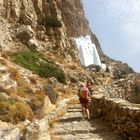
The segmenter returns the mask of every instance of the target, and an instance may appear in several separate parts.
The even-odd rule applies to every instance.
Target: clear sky
[[[82,0],[84,5],[85,13],[89,22],[90,26],[92,30],[96,35],[105,54],[106,54],[112,58],[119,60],[125,63],[128,63],[135,71],[140,72],[140,20],[140,0]]]

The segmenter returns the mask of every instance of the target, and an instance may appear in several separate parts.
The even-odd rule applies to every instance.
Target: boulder
[[[28,41],[28,48],[32,50],[36,50],[38,47],[39,46],[35,37],[31,39]]]
[[[18,29],[17,27],[16,35],[17,39],[18,37],[22,43],[27,45],[28,41],[34,37],[35,36],[35,32],[33,30],[30,25],[21,25]]]
[[[47,84],[45,87],[45,91],[47,96],[49,97],[52,104],[56,104],[57,103],[58,95],[57,93],[51,85]]]
[[[44,26],[42,25],[37,25],[36,29],[37,31],[36,30],[37,39],[42,40],[44,41],[46,36],[46,30]]]
[[[43,31],[37,31],[37,38],[40,40],[45,40],[45,32]]]

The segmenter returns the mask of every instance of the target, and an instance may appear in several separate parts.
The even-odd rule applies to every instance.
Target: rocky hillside
[[[75,93],[77,89],[78,82],[79,80],[83,81],[88,77],[90,77],[90,73],[82,68],[79,61],[78,54],[75,43],[74,38],[82,35],[91,34],[88,22],[85,17],[81,1],[75,1],[43,0],[25,0],[21,1],[17,0],[0,0],[0,34],[1,38],[0,47],[0,93],[1,99],[0,106],[2,110],[0,113],[0,120],[14,123],[18,123],[21,121],[26,119],[31,120],[34,118],[38,118],[43,117],[43,109],[45,102],[45,98],[49,97],[52,104],[55,104],[58,98],[62,98],[70,93]],[[23,112],[18,113],[18,108],[22,108]],[[8,111],[4,113],[7,107]],[[10,114],[11,111],[14,114]]]
[[[111,59],[104,54],[97,39],[96,35],[92,33],[84,13],[81,0],[7,0],[0,0],[0,74],[0,119],[2,134],[0,131],[0,137],[15,139],[19,140],[21,138],[28,140],[35,139],[28,136],[28,131],[31,133],[39,132],[39,126],[47,126],[44,124],[48,123],[45,118],[49,119],[55,116],[54,113],[63,112],[63,106],[60,101],[69,102],[64,98],[71,98],[77,91],[79,81],[84,82],[88,77],[94,84],[97,87],[103,84],[109,84],[122,78],[127,79],[128,74],[134,72],[128,65]],[[91,71],[87,68],[81,66],[79,60],[76,44],[74,38],[86,35],[90,35],[97,48],[102,61],[108,66],[108,70],[104,71]],[[119,92],[123,90],[122,95],[126,95],[123,88],[119,88],[120,90],[113,95],[118,97]],[[106,95],[110,97],[104,85],[101,89],[105,90]],[[117,89],[116,85],[121,86],[117,84],[112,86],[114,91]],[[21,135],[21,132],[27,132],[26,134]],[[127,82],[121,82],[126,85],[127,85]],[[59,110],[59,104],[62,109],[62,110]],[[43,118],[43,122],[38,120]],[[2,124],[7,121],[10,125],[6,123]],[[38,124],[36,126],[36,119]],[[139,92],[138,88],[136,92]],[[34,131],[30,132],[30,129]],[[43,127],[45,129],[49,128]],[[108,86],[109,90],[110,86]]]

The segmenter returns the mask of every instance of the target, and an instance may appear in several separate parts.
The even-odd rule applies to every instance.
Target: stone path
[[[89,121],[88,122],[87,118],[84,118],[81,113],[81,108],[80,104],[74,104],[74,105],[69,107],[66,113],[55,122],[53,123],[51,133],[51,140],[123,140],[123,139],[112,131],[107,127],[104,124],[101,120],[98,120],[92,119]]]

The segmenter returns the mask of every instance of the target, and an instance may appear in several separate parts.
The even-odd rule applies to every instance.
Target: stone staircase
[[[81,111],[82,111],[81,106],[81,105],[77,103],[73,105],[71,105],[69,106],[67,111],[65,114],[52,124],[51,133],[51,140],[123,140],[121,137],[112,131],[107,127],[104,124],[101,120],[92,119],[89,121],[88,122],[87,118],[83,117]]]

